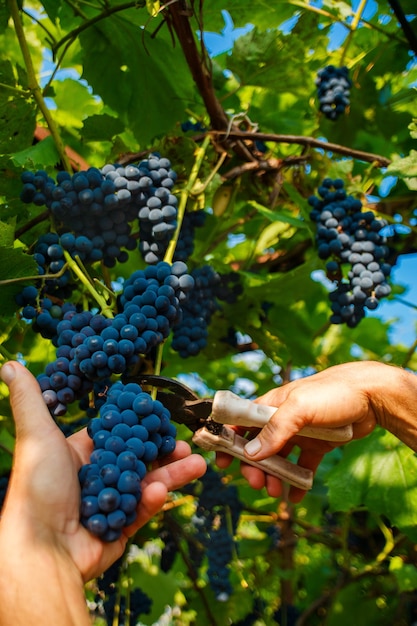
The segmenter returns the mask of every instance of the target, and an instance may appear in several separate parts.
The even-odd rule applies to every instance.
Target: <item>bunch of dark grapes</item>
[[[178,260],[186,262],[192,254],[194,250],[195,233],[195,229],[204,226],[206,219],[206,212],[203,210],[196,210],[198,211],[186,212],[184,215],[174,255],[174,260]]]
[[[330,295],[332,314],[330,321],[335,324],[345,323],[350,327],[355,327],[365,315],[366,309],[373,310],[377,308],[380,299],[389,295],[391,291],[386,279],[390,275],[391,267],[387,260],[389,252],[385,237],[380,231],[388,224],[385,220],[377,219],[372,211],[363,212],[361,201],[345,193],[343,180],[325,179],[318,190],[320,198],[313,196],[309,198],[309,203],[313,208],[310,214],[313,221],[317,223],[317,231],[316,238],[319,257],[324,260],[329,259],[326,267],[329,278],[336,282],[337,287]],[[345,264],[349,267],[346,278],[343,274]]]
[[[341,114],[343,114],[350,103],[350,89],[352,85],[347,66],[337,67],[329,65],[317,72],[316,86],[317,86],[320,109],[328,119],[335,121]]]
[[[44,373],[38,377],[45,401],[53,416],[65,415],[68,404],[81,399],[91,392],[96,381],[105,380],[116,374],[126,374],[140,364],[142,356],[148,354],[169,335],[171,327],[181,319],[181,308],[194,284],[194,280],[188,273],[185,263],[178,261],[170,265],[164,262],[137,271],[124,282],[124,289],[119,299],[119,312],[113,319],[87,311],[78,312],[74,310],[67,312],[57,326],[56,360],[48,364]]]
[[[151,613],[152,601],[141,589],[137,587],[133,590],[127,589],[125,594],[129,594],[129,603],[124,593],[118,596],[118,590],[120,587],[120,579],[123,573],[123,556],[104,572],[104,573],[97,581],[98,594],[96,600],[99,605],[104,597],[103,606],[107,623],[110,626],[114,623],[114,617],[117,600],[119,596],[120,604],[118,611],[118,624],[121,626],[125,623],[126,617],[127,603],[129,606],[129,623],[133,625],[138,622],[140,615]]]
[[[232,586],[229,579],[230,563],[232,559],[234,546],[234,536],[239,521],[242,505],[239,499],[236,487],[223,482],[220,474],[208,467],[206,474],[200,480],[202,487],[193,521],[196,541],[202,546],[206,553],[208,561],[208,568],[207,573],[211,588],[219,601],[226,601],[232,593]],[[195,549],[195,544],[193,544],[193,552]]]
[[[84,262],[89,263],[101,260],[108,266],[113,266],[116,260],[123,262],[127,260],[127,253],[121,248],[136,249],[136,241],[131,235],[131,223],[138,214],[132,200],[132,194],[128,188],[128,181],[124,176],[124,169],[111,165],[107,165],[101,170],[94,168],[78,172],[72,175],[66,172],[59,172],[54,187],[49,181],[42,190],[48,208],[53,218],[59,234],[63,236],[62,246],[74,255],[78,254]],[[25,182],[32,173],[24,172],[22,176],[23,188],[20,198],[25,202],[33,202],[36,196],[32,198],[29,192],[32,184]]]
[[[127,262],[128,251],[137,248],[137,239],[132,233],[132,227],[138,220],[141,251],[148,265],[160,261],[176,227],[177,199],[171,192],[177,177],[169,160],[157,154],[153,154],[136,165],[121,166],[117,164],[108,164],[100,169],[93,167],[72,175],[66,172],[58,172],[56,183],[43,171],[34,172],[25,171],[22,175],[23,188],[20,197],[23,202],[47,206],[54,220],[63,247],[73,256],[78,255],[84,263],[102,262],[112,268],[116,262]],[[150,255],[146,246],[157,245],[159,255]]]
[[[194,286],[190,293],[189,297],[182,307],[182,320],[173,327],[173,333],[172,348],[179,353],[182,358],[196,355],[207,346],[208,326],[215,311],[219,309],[219,305],[216,298],[216,290],[220,282],[220,275],[210,266],[206,265],[195,269],[190,273],[194,280]]]
[[[216,288],[216,297],[220,300],[225,302],[229,304],[234,304],[237,300],[239,296],[243,293],[243,289],[242,285],[240,281],[240,277],[238,272],[229,272],[226,274],[219,274],[220,278],[219,283]]]
[[[147,466],[158,458],[170,454],[175,448],[176,429],[170,420],[170,414],[160,401],[155,400],[136,383],[124,384],[119,380],[108,390],[106,402],[100,409],[100,416],[91,420],[87,428],[87,432],[93,441],[94,449],[90,457],[90,463],[81,467],[79,474],[81,489],[81,523],[91,532],[106,542],[115,541],[121,536],[123,528],[132,524],[137,517],[137,507],[141,499],[141,483],[147,472]]]
[[[242,287],[240,283],[238,274],[233,272],[224,275],[218,274],[209,264],[192,270],[191,275],[194,280],[194,286],[182,308],[182,320],[173,327],[173,333],[172,348],[179,353],[182,358],[196,355],[207,346],[208,329],[213,313],[221,308],[219,299],[233,304],[242,292]]]

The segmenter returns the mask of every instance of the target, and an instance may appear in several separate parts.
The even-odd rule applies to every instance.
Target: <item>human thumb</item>
[[[245,446],[244,452],[249,458],[259,460],[276,454],[287,442],[290,438],[297,434],[300,429],[298,425],[287,416],[285,417],[277,410],[271,418],[259,432],[255,438],[250,440]]]
[[[44,436],[51,427],[56,427],[47,408],[42,396],[41,390],[37,381],[27,368],[15,361],[9,361],[3,365],[0,371],[0,376],[4,383],[9,387],[11,407],[16,427],[16,435],[18,440],[23,438]]]

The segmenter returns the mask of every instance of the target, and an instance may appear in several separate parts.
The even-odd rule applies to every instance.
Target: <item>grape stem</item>
[[[52,274],[44,274],[40,275],[16,277],[9,279],[4,279],[0,280],[0,286],[5,286],[7,285],[25,281],[29,281],[51,279],[56,279],[63,275],[66,270],[67,270],[68,266],[66,263],[59,272]]]
[[[30,96],[31,94],[29,90],[16,87],[0,82],[0,89],[8,90],[18,95],[26,98]]]
[[[177,218],[177,227],[167,249],[164,259],[165,262],[172,264],[172,262],[176,247],[189,196],[192,195],[205,154],[211,140],[208,134],[204,139],[204,140],[201,146],[196,149],[196,157],[187,183],[181,192]]]
[[[29,48],[25,35],[18,7],[17,0],[8,0],[8,4],[10,12],[14,25],[16,34],[23,57],[26,68],[28,83],[28,88],[31,92],[36,103],[42,113],[53,138],[57,151],[63,166],[67,172],[72,172],[71,164],[65,151],[65,147],[54,120],[47,106],[43,97],[42,92],[37,80]]]
[[[343,66],[345,64],[345,60],[349,46],[350,46],[354,33],[358,26],[366,6],[367,0],[361,0],[355,14],[350,27],[350,31],[348,35],[344,46],[342,50],[340,61],[340,66]]]
[[[108,318],[113,318],[113,312],[111,308],[108,304],[104,297],[100,295],[93,285],[91,280],[81,269],[75,260],[71,256],[67,250],[64,250],[64,254],[68,265],[70,268],[89,292],[100,308],[102,315]]]
[[[4,358],[3,359],[8,361],[13,360],[13,357],[9,351],[2,345],[0,345],[0,356]]]

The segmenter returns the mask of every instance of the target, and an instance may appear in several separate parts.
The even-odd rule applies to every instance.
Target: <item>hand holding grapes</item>
[[[82,584],[102,572],[123,553],[127,540],[161,508],[165,501],[167,493],[200,476],[206,471],[206,465],[202,457],[190,454],[189,445],[178,441],[175,451],[147,475],[142,484],[142,497],[135,523],[127,527],[118,542],[104,543],[89,532],[79,523],[80,489],[77,470],[88,461],[93,445],[85,429],[66,439],[52,419],[44,402],[37,382],[27,369],[17,363],[8,363],[1,369],[1,376],[10,388],[10,399],[16,426],[16,448],[11,480],[0,526],[0,548],[4,562],[2,569],[3,583],[0,577],[0,622],[7,623],[8,607],[13,605],[13,570],[16,570],[16,591],[30,581],[31,597],[43,598],[42,587],[49,590],[57,601],[57,611],[65,591],[70,612],[75,612],[79,606],[78,624],[84,623],[79,616],[86,615]],[[65,621],[66,609],[61,605],[58,624],[71,624],[77,621]],[[55,606],[52,599],[50,610]],[[33,605],[30,610],[33,619]]]
[[[387,429],[413,449],[417,450],[417,412],[415,400],[417,393],[417,379],[415,375],[399,368],[375,362],[354,362],[335,366],[309,377],[297,380],[270,391],[256,401],[279,408],[268,423],[246,447],[248,458],[260,460],[279,452],[283,456],[287,456],[296,445],[300,448],[298,464],[315,472],[325,454],[340,444],[303,437],[296,435],[304,426],[337,427],[352,424],[354,439],[361,438],[371,433],[377,424]],[[265,474],[259,469],[243,464],[242,472],[253,488],[266,487],[271,496],[281,495],[282,485],[278,479]],[[292,501],[297,502],[305,495],[305,491],[292,487],[289,494]],[[232,460],[227,455],[217,454],[218,465],[224,469]]]

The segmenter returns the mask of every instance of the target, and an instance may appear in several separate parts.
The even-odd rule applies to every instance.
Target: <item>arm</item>
[[[0,624],[26,625],[30,623],[58,624],[62,626],[87,626],[90,622],[86,606],[83,586],[86,581],[102,573],[122,554],[129,538],[163,507],[168,491],[174,490],[205,473],[206,467],[204,459],[198,455],[190,455],[189,445],[179,441],[173,454],[148,474],[142,483],[143,493],[136,522],[126,529],[119,541],[105,544],[88,532],[79,522],[79,493],[78,471],[82,464],[88,462],[93,445],[85,429],[66,439],[52,419],[45,405],[37,382],[27,369],[12,361],[1,368],[1,377],[9,387],[11,405],[16,426],[16,446],[10,484],[0,523],[0,551],[2,562],[0,570]]]
[[[413,450],[417,450],[417,376],[398,367],[368,361],[348,363],[332,367],[312,376],[289,383],[271,391],[259,398],[257,402],[279,407],[266,426],[247,444],[245,452],[249,458],[259,460],[279,452],[284,456],[288,455],[295,445],[300,447],[299,465],[315,471],[326,452],[332,450],[336,444],[297,436],[301,428],[305,425],[334,427],[352,424],[354,439],[368,435],[378,424],[393,433]],[[271,495],[281,495],[280,482],[249,466],[242,466],[242,472],[254,488],[266,487]],[[294,502],[303,498],[304,492],[292,488],[289,495]],[[226,467],[230,460],[220,455],[217,463],[222,467]]]

